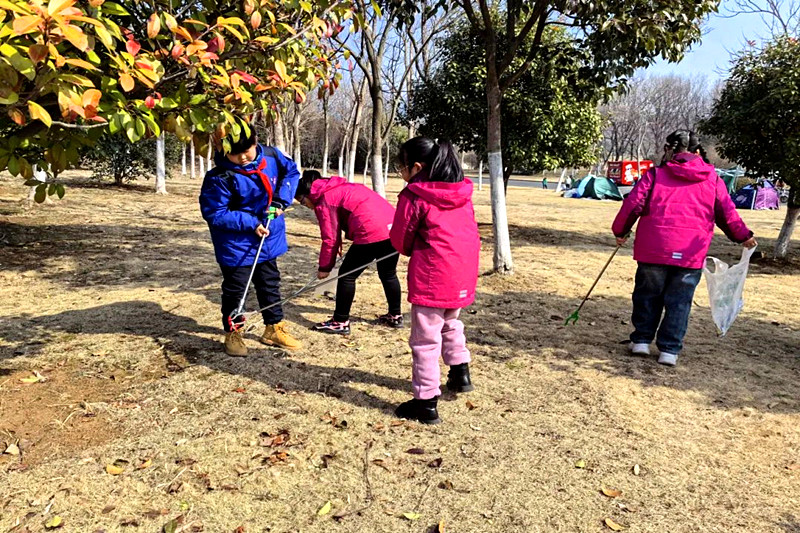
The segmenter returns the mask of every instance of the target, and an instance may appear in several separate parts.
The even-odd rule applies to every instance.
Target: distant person
[[[325,178],[316,170],[305,170],[298,186],[295,196],[299,203],[313,210],[319,223],[322,242],[320,252],[317,279],[326,279],[335,266],[337,255],[342,249],[342,231],[352,242],[339,269],[343,274],[352,271],[339,279],[336,292],[336,306],[332,318],[314,326],[314,330],[326,333],[350,335],[350,312],[356,289],[356,280],[366,269],[367,264],[395,252],[389,237],[395,210],[388,201],[362,184],[349,183],[343,178],[336,176]],[[399,256],[395,255],[377,262],[378,274],[384,289],[388,305],[388,312],[378,317],[378,323],[394,328],[400,328],[404,325],[401,309],[401,287],[396,272]]]
[[[639,263],[632,297],[633,303],[632,324],[635,330],[630,337],[632,354],[650,356],[650,344],[655,339],[660,353],[658,363],[675,367],[683,345],[695,289],[699,282],[716,223],[731,240],[749,248],[758,245],[752,233],[738,215],[723,180],[719,179],[713,166],[703,162],[701,142],[694,133],[686,130],[678,130],[668,136],[662,165],[645,173],[625,200],[612,226],[618,245],[624,245],[635,223],[639,221],[634,244],[634,259]]]
[[[436,402],[441,394],[439,356],[449,367],[447,389],[456,392],[473,391],[469,370],[470,353],[467,347],[463,324],[459,319],[460,310],[474,302],[478,273],[480,241],[472,200],[473,184],[464,175],[454,148],[446,141],[437,142],[425,137],[415,137],[403,144],[398,155],[398,171],[408,185],[400,194],[390,235],[392,243],[399,252],[410,257],[408,268],[408,299],[412,306],[409,344],[412,351],[412,379],[413,399],[402,404],[395,411],[398,417],[415,420],[427,424],[440,423]]]
[[[544,176],[541,183],[543,189],[547,189],[548,187],[548,179],[545,177]]]
[[[266,235],[252,279],[260,307],[274,306],[261,312],[266,327],[260,339],[262,343],[292,350],[299,349],[302,344],[288,333],[280,302],[280,274],[276,260],[288,250],[283,212],[292,202],[299,177],[296,164],[278,149],[258,144],[254,128],[240,120],[243,133],[236,140],[231,133],[223,142],[231,148],[226,152],[218,151],[215,156],[215,167],[206,173],[199,198],[202,216],[208,223],[217,261],[223,276],[221,302],[222,320],[225,333],[224,351],[231,356],[247,356],[247,347],[239,330],[241,323],[231,319],[247,289],[248,279],[262,239]],[[268,222],[270,210],[275,218]]]

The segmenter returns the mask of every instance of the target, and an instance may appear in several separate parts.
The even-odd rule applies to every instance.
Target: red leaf
[[[156,102],[153,96],[147,96],[144,102],[146,106],[150,109],[154,109]]]
[[[236,70],[233,72],[237,74],[240,76],[241,80],[247,83],[255,84],[259,81],[253,76],[252,75],[240,70]]]
[[[126,48],[129,54],[135,57],[141,49],[141,45],[133,39],[129,39],[126,43]]]

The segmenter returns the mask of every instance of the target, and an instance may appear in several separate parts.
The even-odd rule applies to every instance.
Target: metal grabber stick
[[[615,256],[622,246],[622,244],[618,244],[605,264],[589,290],[577,309],[565,320],[565,325],[569,325],[570,321],[574,325],[579,319],[579,314],[582,308],[589,298],[601,278],[614,258]]]
[[[267,235],[262,235],[253,264],[249,276],[245,290],[238,306],[235,312],[232,316],[237,317],[242,315],[252,279],[253,279],[255,270],[258,264],[258,260],[264,244]],[[272,213],[267,217],[267,222],[265,228],[268,232],[270,224],[273,219]],[[231,327],[236,327],[236,324],[231,323]]]

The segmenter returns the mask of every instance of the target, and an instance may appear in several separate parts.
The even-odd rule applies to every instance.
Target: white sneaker
[[[650,348],[650,344],[644,343],[630,343],[630,350],[633,355],[643,356],[647,356],[651,355]]]
[[[660,356],[657,363],[664,365],[669,366],[676,366],[678,357],[678,355],[665,352],[660,352]]]

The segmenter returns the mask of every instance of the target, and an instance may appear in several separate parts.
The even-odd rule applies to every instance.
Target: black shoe
[[[446,383],[447,389],[453,392],[468,392],[474,390],[474,387],[471,382],[469,367],[469,363],[463,363],[463,364],[451,366],[448,373],[448,379]]]
[[[399,329],[403,327],[403,318],[402,314],[398,315],[385,314],[378,317],[378,323],[385,326],[392,328]]]
[[[403,403],[396,408],[395,412],[396,416],[409,420],[415,420],[424,424],[437,424],[441,423],[437,409],[438,397],[426,400],[413,399]]]
[[[349,320],[344,322],[337,322],[332,319],[318,324],[317,324],[311,329],[318,331],[331,334],[348,335],[350,334],[350,324]]]

